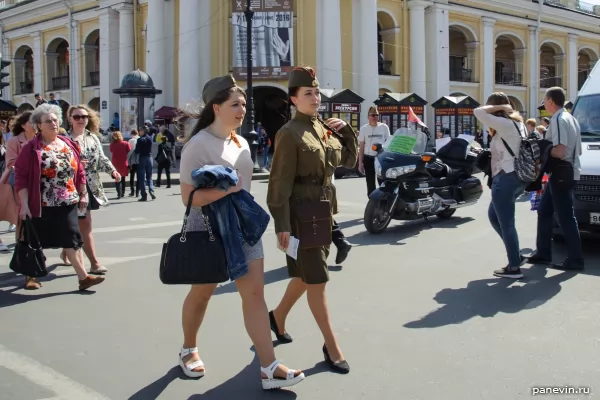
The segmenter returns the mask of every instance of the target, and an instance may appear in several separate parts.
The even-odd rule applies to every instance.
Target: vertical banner
[[[252,50],[253,54],[252,75],[253,79],[264,79],[287,80],[290,72],[294,64],[293,59],[293,27],[294,21],[292,7],[292,0],[251,0],[251,6],[254,13],[252,35]],[[246,5],[246,0],[232,0],[233,75],[236,79],[245,80],[247,76],[247,24],[244,12]]]

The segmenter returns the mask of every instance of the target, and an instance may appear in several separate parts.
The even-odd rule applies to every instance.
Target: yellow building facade
[[[322,87],[334,95],[343,89],[349,89],[362,98],[361,121],[366,121],[365,110],[383,93],[414,93],[431,104],[444,95],[467,95],[481,103],[495,90],[509,94],[514,107],[528,116],[537,116],[545,88],[556,85],[564,87],[571,101],[600,55],[600,7],[573,0],[548,0],[539,3],[527,0],[279,0],[252,4],[279,4],[274,8],[258,9],[254,21],[260,27],[254,37],[255,61],[254,91],[257,120],[264,123],[285,108],[287,74],[292,66],[310,65],[316,67]],[[241,85],[246,85],[240,62],[245,50],[244,28],[240,18],[246,0],[184,0],[96,1],[76,0],[61,2],[43,0],[23,2],[5,0],[0,13],[4,59],[12,60],[10,86],[3,94],[3,99],[12,101],[23,110],[35,106],[33,95],[55,93],[62,104],[86,103],[100,111],[104,128],[111,124],[114,112],[120,112],[119,97],[111,93],[126,73],[138,68],[148,73],[157,89],[164,90],[144,112],[149,116],[163,106],[180,107],[200,99],[203,84],[212,77],[234,72]],[[428,123],[433,124],[432,110],[427,106],[424,114]]]

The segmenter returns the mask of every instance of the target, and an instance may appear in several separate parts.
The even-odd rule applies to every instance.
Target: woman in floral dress
[[[120,182],[121,176],[108,158],[104,154],[101,142],[96,134],[99,130],[99,118],[96,112],[85,105],[71,106],[67,113],[72,128],[68,133],[70,138],[80,145],[82,157],[82,164],[85,168],[87,188],[90,196],[87,210],[82,210],[79,214],[79,226],[83,239],[83,249],[91,264],[89,274],[102,275],[106,273],[107,269],[101,265],[96,256],[92,228],[92,219],[91,212],[109,204],[102,185],[99,172],[107,172],[116,182]],[[65,253],[60,256],[66,264]]]
[[[15,163],[15,190],[18,194],[20,202],[19,215],[22,220],[30,218],[43,249],[56,248],[63,248],[79,279],[79,290],[85,290],[104,281],[103,277],[88,276],[84,267],[81,249],[83,243],[77,220],[77,211],[87,208],[88,198],[84,171],[80,159],[80,153],[77,144],[66,137],[58,135],[62,112],[59,106],[48,104],[42,104],[31,114],[31,122],[38,127],[39,133],[23,147]]]

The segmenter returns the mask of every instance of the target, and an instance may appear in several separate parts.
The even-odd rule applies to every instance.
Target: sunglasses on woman
[[[84,119],[88,119],[90,117],[87,115],[73,115],[72,118],[77,121]]]

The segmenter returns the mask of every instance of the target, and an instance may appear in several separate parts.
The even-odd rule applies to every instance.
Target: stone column
[[[480,42],[469,42],[465,44],[467,55],[467,59],[465,65],[466,69],[471,70],[471,82],[480,82],[479,60],[478,53],[480,46]]]
[[[320,6],[319,29],[322,35],[319,39],[321,52],[320,57],[319,73],[318,77],[321,88],[338,89],[342,89],[342,66],[340,10],[340,0],[318,0],[317,4]],[[376,38],[376,29],[374,34],[367,37]],[[373,39],[373,46],[377,42]]]
[[[482,18],[483,28],[483,55],[482,88],[483,91],[482,96],[482,102],[484,102],[490,94],[494,92],[495,84],[495,47],[496,47],[494,31],[496,20],[492,18],[484,17]]]
[[[201,57],[198,29],[201,24],[200,17],[200,2],[196,0],[180,0],[179,13],[179,35],[180,47],[178,52],[179,56],[178,85],[178,106],[183,107],[193,100],[197,100],[201,101],[201,89],[199,79],[199,72],[197,68],[190,68],[191,65],[197,64]],[[185,46],[181,46],[185,42]]]
[[[528,79],[529,101],[528,117],[537,117],[538,113],[537,109],[539,105],[539,87],[540,83],[539,48],[538,28],[535,26],[529,26],[529,70]]]
[[[481,102],[485,103],[489,95],[495,91],[495,51],[496,45],[494,32],[496,20],[488,17],[482,17],[483,31],[483,59],[481,77]],[[488,139],[487,126],[484,126],[483,134],[486,144]]]
[[[211,65],[211,61],[210,57],[204,57],[200,57],[197,63],[197,67],[199,72],[199,84],[195,89],[196,93],[193,94],[192,98],[201,99],[201,93],[204,86],[212,77]],[[209,17],[205,17],[204,21],[198,31],[200,54],[212,54],[213,39],[211,35],[211,26]],[[208,16],[213,15],[216,11],[211,8],[211,1],[201,1],[200,3],[199,10],[200,16]],[[294,48],[289,51],[293,52]]]
[[[432,100],[427,98],[427,74],[426,57],[427,49],[425,39],[425,8],[432,3],[420,0],[410,0],[408,4],[410,15],[410,91],[431,102]]]
[[[567,81],[572,78],[568,78],[564,72],[565,68],[564,67],[564,62],[566,58],[565,54],[554,55],[555,67],[555,78],[558,78],[556,84],[564,88],[566,87]],[[577,57],[574,64],[577,65]],[[575,79],[577,79],[577,74],[575,74]],[[577,88],[575,85],[575,92]]]
[[[443,96],[450,95],[449,58],[449,31],[448,8],[440,4],[435,4],[427,8],[425,13],[426,25],[426,40],[428,48],[424,52],[426,56],[427,86],[427,100],[430,104]],[[434,114],[429,107],[426,107],[425,117],[427,125],[431,127],[435,126]]]
[[[353,88],[357,93],[361,93],[362,59],[361,39],[362,27],[361,0],[352,0],[352,50],[352,69],[354,73],[353,76]],[[361,118],[361,123],[363,122]]]
[[[360,39],[361,47],[361,72],[360,79],[361,95],[365,100],[361,109],[361,124],[367,123],[368,119],[368,108],[379,96],[379,81],[378,64],[377,43],[376,39],[377,31],[377,0],[361,0],[361,35]]]
[[[69,77],[71,97],[71,104],[81,104],[81,79],[80,75],[82,59],[81,54],[81,49],[79,31],[79,22],[74,19],[71,23],[71,34],[70,36],[71,40],[69,44]]]
[[[114,8],[119,14],[119,81],[127,74],[134,70],[134,32],[133,9],[131,5],[127,4],[122,4],[115,7]]]
[[[33,38],[33,83],[34,93],[43,93],[43,77],[49,78],[43,69],[42,57],[41,38],[41,33],[38,31],[29,35]]]
[[[169,89],[166,87],[167,79],[167,70],[166,63],[170,61],[167,60],[166,43],[165,4],[164,0],[148,0],[148,12],[146,26],[146,73],[151,77],[156,88],[164,91]],[[165,94],[158,94],[154,100],[154,109],[157,110],[164,105],[165,99]],[[194,63],[188,67],[194,68]],[[181,48],[181,41],[180,48],[185,51],[185,47]],[[185,7],[181,8],[185,11]]]
[[[579,56],[577,39],[578,41],[578,35],[572,34],[568,34],[568,48],[567,52],[568,58],[568,66],[567,70],[568,74],[567,76],[568,82],[564,81],[562,87],[567,89],[568,99],[574,102],[577,96],[578,92],[578,67],[578,56]]]
[[[100,27],[100,102],[107,101],[107,107],[100,110],[101,124],[101,128],[108,128],[112,122],[115,112],[119,112],[119,96],[112,93],[112,90],[120,86],[119,67],[119,46],[114,45],[120,43],[118,13],[111,8],[105,8],[100,13],[99,23]]]

